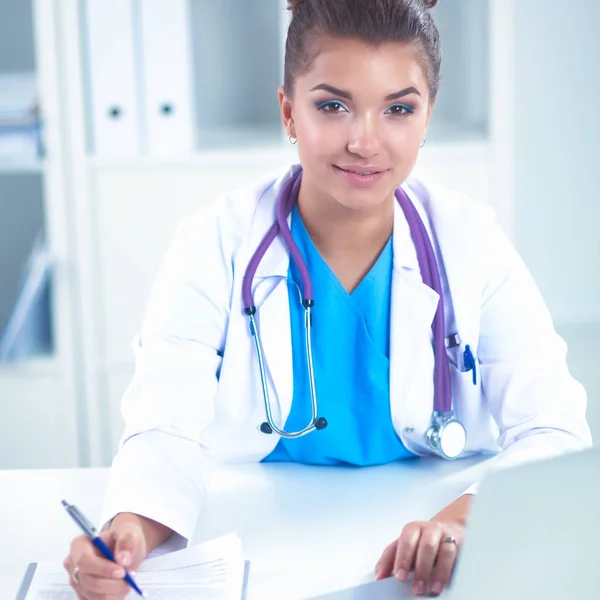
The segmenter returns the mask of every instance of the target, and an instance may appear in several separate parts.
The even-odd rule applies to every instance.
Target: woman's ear
[[[429,128],[430,122],[434,107],[435,107],[435,102],[429,104],[427,113],[427,117],[425,127],[425,133],[423,134],[426,134]]]
[[[293,107],[290,98],[285,93],[284,87],[280,86],[278,90],[278,95],[282,120],[282,121],[289,136],[296,137],[293,119]]]

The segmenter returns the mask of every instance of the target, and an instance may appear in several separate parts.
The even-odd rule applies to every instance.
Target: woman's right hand
[[[143,528],[140,520],[119,520],[115,519],[111,525],[110,530],[98,534],[112,551],[115,557],[116,563],[105,558],[86,535],[82,535],[73,540],[69,554],[63,563],[69,575],[69,581],[79,600],[123,600],[132,589],[124,580],[126,566],[132,576],[149,552]]]

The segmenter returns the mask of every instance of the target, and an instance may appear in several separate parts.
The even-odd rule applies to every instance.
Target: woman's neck
[[[393,228],[394,200],[392,196],[373,208],[358,210],[346,208],[329,196],[321,194],[303,181],[300,190],[298,202],[298,211],[309,234],[315,245],[324,256],[343,253],[354,254],[378,248],[380,252],[391,236]]]
[[[298,210],[305,227],[318,251],[338,278],[347,291],[351,292],[371,269],[391,236],[393,229],[394,199],[393,195],[377,206],[363,210],[355,210],[344,207],[332,198],[322,194],[311,186],[309,182],[303,179],[298,200]]]

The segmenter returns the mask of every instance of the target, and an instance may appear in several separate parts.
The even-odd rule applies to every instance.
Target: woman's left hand
[[[454,567],[460,546],[463,540],[468,511],[472,500],[472,495],[463,495],[429,521],[411,522],[404,527],[399,538],[386,547],[375,568],[376,580],[394,576],[401,581],[407,581],[409,572],[414,568],[413,593],[420,596],[426,593],[431,580],[430,593],[438,596],[448,583]],[[456,542],[446,540],[447,538],[453,538]]]

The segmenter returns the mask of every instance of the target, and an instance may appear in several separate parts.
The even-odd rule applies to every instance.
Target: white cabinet
[[[74,303],[75,273],[71,263],[73,251],[69,236],[67,198],[65,186],[65,157],[61,130],[64,124],[57,76],[55,16],[50,3],[42,2],[34,6],[21,0],[4,0],[0,5],[0,79],[19,73],[30,73],[38,100],[45,152],[9,153],[5,144],[0,155],[0,338],[4,343],[7,359],[0,366],[0,468],[55,467],[77,466],[85,456],[80,449],[77,425],[84,405],[77,404],[78,368],[75,328],[76,307]],[[42,241],[48,256],[48,287],[35,277],[43,252],[34,252],[36,238]],[[0,128],[0,144],[6,143],[9,118],[5,118],[4,129]],[[14,83],[4,86],[3,102],[9,102]],[[24,128],[15,127],[20,136]]]
[[[290,146],[281,126],[276,89],[283,80],[283,59],[288,16],[285,0],[188,0],[186,7],[189,17],[190,82],[192,108],[189,126],[194,132],[194,151],[159,157],[148,151],[148,140],[141,134],[140,152],[127,157],[94,153],[93,103],[86,22],[86,0],[37,0],[36,42],[42,57],[42,83],[48,115],[49,172],[46,212],[50,217],[59,267],[56,282],[64,350],[52,397],[61,396],[57,415],[68,407],[71,422],[61,429],[69,440],[79,435],[78,457],[83,464],[106,465],[112,459],[122,427],[118,404],[133,371],[131,340],[140,325],[152,283],[178,223],[185,215],[214,200],[221,193],[257,178],[297,159],[295,148]],[[458,0],[440,3],[436,10],[444,51],[443,79],[435,115],[416,170],[441,183],[463,191],[495,207],[505,228],[512,233],[511,180],[511,115],[510,84],[512,69],[510,0]],[[143,95],[145,60],[141,50],[144,37],[139,18],[140,0],[129,0],[136,16],[134,40],[136,92]],[[11,377],[0,375],[0,398],[4,384],[14,398],[20,386],[28,386],[26,374],[17,372]],[[170,104],[167,90],[160,106],[147,106],[140,96],[137,103],[142,130],[151,112]],[[43,378],[32,385],[51,388]],[[158,41],[166,48],[170,40]]]

